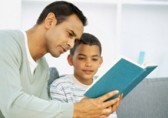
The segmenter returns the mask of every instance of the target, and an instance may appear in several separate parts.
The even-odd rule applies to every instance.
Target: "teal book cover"
[[[134,88],[148,75],[157,67],[156,65],[152,65],[144,67],[129,60],[125,58],[120,58],[108,71],[91,85],[87,90],[84,95],[85,96],[91,98],[96,98],[101,96],[111,91],[115,90],[119,90],[119,94],[123,93],[123,98]],[[118,96],[116,95],[111,98],[112,99],[116,97]]]

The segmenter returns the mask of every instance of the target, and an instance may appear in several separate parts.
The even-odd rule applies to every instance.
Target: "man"
[[[94,99],[84,98],[80,102],[72,104],[73,103],[68,103],[64,104],[56,101],[49,100],[47,92],[48,70],[49,68],[44,56],[46,53],[50,53],[54,57],[59,57],[63,53],[73,47],[75,40],[79,40],[82,34],[87,21],[85,17],[81,11],[77,7],[70,3],[63,1],[57,1],[48,5],[42,12],[37,21],[36,25],[31,28],[25,32],[17,30],[5,30],[0,31],[0,109],[5,118],[72,118],[70,117],[77,118],[103,118],[107,116],[116,110],[119,104],[121,98],[117,98],[113,100],[105,102],[104,101],[110,97],[117,93],[117,91],[111,92],[99,98]]]

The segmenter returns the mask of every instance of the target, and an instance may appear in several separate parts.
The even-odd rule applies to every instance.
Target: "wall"
[[[168,36],[168,2],[166,1],[134,0],[132,3],[131,0],[122,0],[125,2],[121,2],[121,0],[113,0],[109,1],[97,0],[87,1],[69,0],[78,6],[84,13],[88,19],[88,26],[85,27],[85,32],[90,32],[94,34],[99,38],[102,43],[103,51],[103,57],[104,61],[100,69],[97,74],[99,75],[104,73],[111,65],[118,54],[124,55],[136,61],[138,57],[139,51],[145,51],[145,60],[154,62],[154,63],[158,64],[158,68],[148,77],[167,77],[168,75],[167,69],[168,65],[168,50],[167,46],[168,42],[167,38]],[[26,30],[34,25],[40,13],[45,6],[54,0],[13,0],[9,2],[9,0],[1,0],[0,9],[1,7],[0,13],[2,17],[0,20],[0,28],[21,28],[22,30]],[[60,74],[72,73],[73,69],[69,66],[66,60],[67,52],[59,58],[53,58],[48,54],[46,55],[49,66],[55,66],[59,70]]]
[[[124,5],[123,8],[122,18],[121,43],[121,52],[127,56],[136,60],[136,57],[138,57],[138,52],[143,51],[145,51],[145,60],[148,61],[158,64],[158,66],[156,70],[152,73],[151,73],[150,77],[167,77],[168,75],[167,68],[168,70],[168,50],[167,46],[168,42],[168,5],[160,4],[147,4],[143,5]]]
[[[0,23],[0,29],[13,29],[20,28],[21,16],[21,0],[1,0],[0,3],[0,16],[1,14]]]

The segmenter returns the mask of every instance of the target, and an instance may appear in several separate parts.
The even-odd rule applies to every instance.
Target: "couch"
[[[137,86],[124,98],[119,107],[117,111],[118,117],[119,118],[168,118],[168,78],[158,78],[146,79],[146,78]]]

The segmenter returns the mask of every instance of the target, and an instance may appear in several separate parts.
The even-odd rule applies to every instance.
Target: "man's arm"
[[[35,80],[38,84],[32,85],[34,84],[26,84],[29,83],[28,79],[24,79],[29,77],[27,74],[24,74],[25,78],[23,76],[22,81],[25,83],[21,83],[21,69],[20,62],[21,64],[23,58],[21,53],[25,53],[21,48],[24,44],[25,43],[20,44],[20,40],[15,40],[17,37],[14,36],[19,33],[15,33],[13,36],[13,32],[9,34],[9,31],[8,34],[4,32],[0,32],[0,109],[3,114],[6,118],[67,118],[72,117],[73,111],[73,104],[65,104],[54,101],[49,101],[42,99],[34,94],[35,93],[39,94],[35,91],[30,90],[36,87],[38,87],[34,85],[46,84],[42,81]],[[25,88],[26,88],[28,92],[26,92]],[[24,37],[19,37],[20,38],[24,39],[22,38]],[[22,42],[25,40],[21,40]],[[41,79],[40,77],[39,80]],[[38,93],[41,94],[43,93]]]

